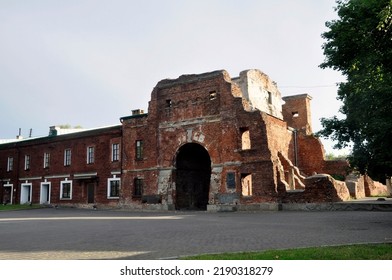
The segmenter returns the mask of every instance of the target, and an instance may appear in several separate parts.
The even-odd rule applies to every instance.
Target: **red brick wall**
[[[350,196],[349,192],[344,182],[335,180],[331,176],[325,175],[313,175],[315,176],[308,177],[305,181],[306,188],[303,191],[289,192],[283,197],[282,202],[289,203],[312,203],[333,202],[337,202],[349,200]]]
[[[309,176],[315,173],[324,173],[324,152],[323,147],[319,139],[311,135],[305,135],[301,133],[298,133],[297,136],[298,150],[297,148],[298,160],[298,166],[301,172],[306,175]]]
[[[39,202],[40,184],[46,179],[52,183],[51,203],[85,204],[87,200],[87,184],[95,183],[95,203],[99,204],[124,205],[132,207],[143,207],[144,197],[134,196],[135,178],[143,179],[143,195],[160,197],[164,205],[170,205],[176,202],[176,161],[180,148],[189,143],[197,144],[207,151],[211,162],[211,174],[209,196],[209,203],[219,203],[220,195],[236,198],[234,202],[251,203],[278,201],[285,193],[279,180],[282,166],[278,156],[278,152],[293,163],[297,162],[301,172],[308,175],[333,171],[336,175],[342,165],[324,162],[324,152],[320,141],[311,135],[310,110],[310,96],[304,95],[284,98],[286,102],[283,106],[283,120],[253,108],[251,103],[244,97],[238,85],[232,81],[226,71],[216,71],[199,75],[185,75],[173,80],[164,80],[158,83],[152,92],[147,114],[134,115],[121,118],[122,126],[54,137],[49,137],[18,143],[18,151],[12,144],[0,146],[0,180],[13,183],[17,190],[16,203],[20,198],[20,184],[25,181],[33,183],[33,203]],[[107,179],[114,176],[121,177],[121,199],[107,199]],[[73,197],[70,201],[59,200],[60,181],[66,178],[73,181]],[[243,197],[241,179],[251,174],[252,196]],[[121,159],[117,162],[111,162],[111,145],[117,142],[121,144]],[[86,164],[86,152],[88,146],[95,146],[95,164]],[[15,172],[5,172],[8,154],[16,155],[14,160]],[[64,151],[67,147],[72,149],[72,164],[68,167],[64,167]],[[51,165],[49,169],[43,169],[43,155],[46,151],[51,153]],[[249,135],[250,148],[243,148],[241,138],[245,130]],[[141,158],[136,158],[136,142],[139,140],[143,142],[143,153]],[[316,200],[321,200],[322,195],[306,189],[304,198],[309,199],[314,195]],[[31,168],[26,172],[23,167],[25,154],[31,155]],[[94,173],[98,175],[82,180],[75,178],[79,173]],[[234,174],[235,188],[229,188],[226,179]],[[293,116],[292,112],[297,112],[299,116]],[[17,178],[24,178],[23,182]],[[296,133],[289,129],[294,128]]]
[[[282,111],[284,120],[286,121],[288,126],[300,131],[304,132],[309,135],[312,131],[311,118],[310,102],[311,98],[308,94],[300,94],[302,95],[287,96],[282,98],[285,102],[282,107]]]
[[[95,183],[95,203],[100,204],[108,204],[117,203],[117,201],[107,199],[107,179],[113,177],[112,172],[121,173],[121,161],[115,162],[111,162],[111,144],[115,142],[121,144],[121,126],[114,127],[65,135],[32,139],[17,143],[17,149],[12,147],[14,144],[3,145],[1,148],[0,172],[2,181],[10,179],[9,183],[13,184],[16,190],[14,194],[14,203],[20,203],[21,188],[21,184],[28,183],[32,183],[32,203],[40,203],[40,187],[42,182],[47,182],[51,183],[51,189],[50,202],[53,204],[83,204],[87,203],[87,183],[91,182]],[[60,181],[67,179],[72,181],[72,200],[60,200]],[[14,154],[14,172],[5,172],[7,158],[9,154]],[[87,147],[93,146],[95,151],[94,163],[87,165]],[[64,166],[64,150],[69,148],[71,149],[71,166]],[[44,153],[50,153],[50,167],[44,168],[43,164],[44,160]],[[96,173],[97,175],[89,179],[80,179],[76,176],[84,173]],[[24,164],[25,154],[30,156],[30,168],[25,171]]]

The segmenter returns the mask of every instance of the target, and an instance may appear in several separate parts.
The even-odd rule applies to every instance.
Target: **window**
[[[71,149],[66,149],[64,152],[64,166],[70,166],[71,164]]]
[[[241,135],[241,144],[242,150],[246,150],[251,149],[250,133],[249,128],[242,128],[240,129]]]
[[[143,193],[143,179],[141,178],[135,178],[134,183],[134,193],[133,191],[134,197],[141,197]]]
[[[166,108],[171,108],[173,104],[172,105],[172,100],[171,99],[167,99],[166,102]]]
[[[107,198],[119,198],[120,186],[120,178],[109,178],[108,181],[108,189]]]
[[[270,104],[274,103],[271,101],[273,100],[272,95],[272,93],[268,91],[268,103]]]
[[[50,162],[50,153],[44,153],[44,163],[43,167],[45,168],[49,168]]]
[[[65,180],[67,181],[61,181],[60,184],[60,199],[65,200],[69,199],[68,200],[72,199],[72,181]]]
[[[112,145],[112,161],[119,161],[119,144],[117,143],[113,144]]]
[[[216,99],[217,97],[217,92],[215,91],[210,91],[209,94],[209,100],[211,101]]]
[[[13,157],[8,157],[7,164],[7,171],[10,172],[8,171],[13,171]]]
[[[30,168],[30,155],[25,155],[25,161],[24,170],[29,170]]]
[[[87,147],[87,164],[91,164],[94,163],[94,147]]]
[[[252,174],[241,174],[241,178],[242,194],[244,196],[252,196]]]
[[[141,140],[137,140],[136,143],[136,160],[142,160],[143,158],[143,141]]]
[[[298,111],[294,111],[296,112],[292,112],[292,117],[295,118],[299,117],[299,115]]]

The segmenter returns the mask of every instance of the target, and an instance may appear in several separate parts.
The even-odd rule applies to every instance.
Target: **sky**
[[[318,67],[324,60],[321,34],[326,31],[325,22],[337,18],[334,0],[235,0],[200,0],[196,1],[176,0],[33,0],[0,0],[0,139],[15,138],[21,127],[23,136],[27,137],[32,129],[32,137],[47,136],[50,126],[64,124],[89,128],[120,124],[120,117],[131,115],[131,109],[142,109],[147,111],[151,93],[154,87],[160,80],[168,78],[174,79],[183,74],[198,74],[222,69],[228,71],[231,77],[237,77],[241,71],[248,69],[259,69],[276,81],[282,96],[306,93],[312,96],[312,123],[314,132],[321,129],[320,118],[337,115],[341,103],[337,99],[337,83],[345,80],[339,72]],[[327,153],[343,153],[332,149],[332,142],[322,139]]]

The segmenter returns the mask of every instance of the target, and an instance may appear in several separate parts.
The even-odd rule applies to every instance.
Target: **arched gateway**
[[[211,172],[211,160],[208,151],[201,145],[194,143],[188,143],[179,148],[176,158],[176,196],[175,205],[177,210],[206,210],[208,202]]]

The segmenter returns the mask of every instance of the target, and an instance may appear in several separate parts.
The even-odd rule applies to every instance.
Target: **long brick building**
[[[195,75],[184,75],[172,80],[161,80],[152,91],[147,114],[140,110],[134,110],[131,115],[120,118],[121,123],[114,126],[63,134],[59,128],[52,127],[48,136],[14,141],[0,144],[0,201],[7,203],[34,203],[57,205],[110,207],[126,207],[138,209],[199,209],[218,210],[224,207],[248,208],[285,202],[337,201],[347,199],[348,191],[337,184],[332,183],[333,193],[324,186],[310,187],[314,182],[305,178],[315,173],[345,174],[346,163],[337,164],[325,161],[322,143],[312,135],[310,102],[312,98],[306,94],[282,98],[275,82],[259,70],[242,71],[238,77],[232,79],[225,70]]]

